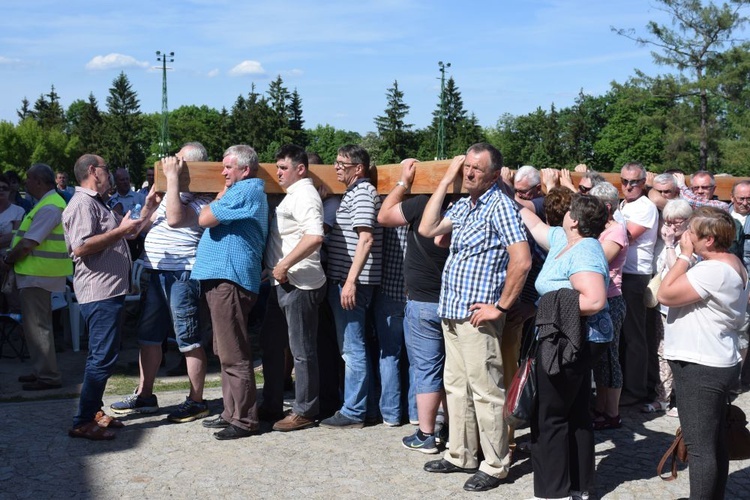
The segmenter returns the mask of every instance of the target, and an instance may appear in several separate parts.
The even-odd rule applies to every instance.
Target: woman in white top
[[[674,377],[675,389],[680,408],[679,418],[688,452],[691,498],[723,498],[728,474],[728,454],[726,446],[725,424],[729,390],[738,383],[741,360],[738,343],[738,331],[742,327],[748,300],[748,277],[743,262],[727,251],[735,237],[735,227],[730,214],[707,206],[695,210],[687,231],[680,238],[681,253],[663,280],[657,295],[659,302],[669,307],[664,344],[664,357],[669,360]],[[690,268],[690,255],[697,254],[703,260]]]

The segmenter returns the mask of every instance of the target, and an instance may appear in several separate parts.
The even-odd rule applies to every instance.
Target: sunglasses
[[[637,186],[644,181],[645,181],[645,178],[633,180],[629,180],[627,179],[621,178],[621,183],[623,187],[633,187]]]

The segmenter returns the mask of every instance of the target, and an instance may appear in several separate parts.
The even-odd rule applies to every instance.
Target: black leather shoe
[[[230,423],[223,419],[220,414],[215,417],[216,418],[204,419],[202,422],[203,427],[208,428],[219,429],[223,429],[229,427]]]
[[[28,391],[40,391],[45,390],[58,389],[63,386],[60,384],[51,384],[38,380],[33,382],[24,384],[22,385],[22,389]]]
[[[22,375],[18,377],[18,382],[25,383],[30,383],[35,382],[37,381],[37,377],[33,374],[28,374],[30,375]]]
[[[444,459],[439,459],[441,460],[436,460],[425,463],[424,470],[428,472],[441,473],[455,473],[453,472],[472,473],[478,470],[475,468],[465,468],[459,467],[455,465]]]
[[[259,432],[256,430],[246,430],[235,426],[230,424],[228,427],[214,434],[214,437],[218,440],[230,440],[242,438],[251,436]]]
[[[486,491],[497,487],[506,480],[491,476],[482,471],[477,471],[473,476],[466,481],[463,488],[467,491],[477,492]]]

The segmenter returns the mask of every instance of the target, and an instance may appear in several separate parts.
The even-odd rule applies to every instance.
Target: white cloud
[[[0,65],[7,65],[16,64],[22,62],[18,59],[9,58],[2,56],[0,56]]]
[[[134,57],[116,53],[111,53],[104,56],[98,55],[91,59],[86,65],[86,69],[95,70],[100,70],[117,68],[134,67],[147,68],[151,65],[148,62],[136,60]]]
[[[207,77],[212,78],[213,78],[219,75],[219,70],[215,68],[215,69],[210,70],[207,74]]]
[[[260,62],[256,61],[249,60],[245,60],[237,65],[228,72],[232,76],[238,76],[250,74],[257,75],[264,75],[266,72],[262,66]]]
[[[287,71],[283,72],[285,76],[292,77],[298,77],[303,75],[304,74],[303,70],[295,68]]]

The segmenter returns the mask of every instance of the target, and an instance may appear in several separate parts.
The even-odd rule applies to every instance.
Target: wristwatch
[[[495,308],[502,312],[506,314],[509,312],[509,309],[507,309],[501,306],[500,305],[499,300],[498,302],[494,304]]]
[[[404,182],[401,180],[400,180],[396,182],[396,185],[402,186],[407,192],[409,190],[409,186]]]

